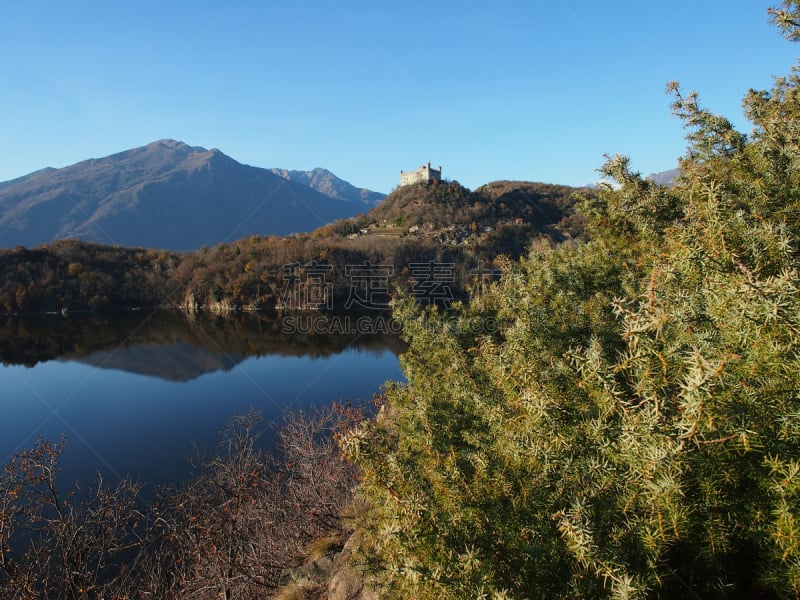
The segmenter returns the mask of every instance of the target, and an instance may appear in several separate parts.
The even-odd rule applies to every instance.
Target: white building
[[[400,173],[400,186],[404,186],[419,183],[429,183],[432,181],[441,181],[442,168],[440,165],[438,169],[432,169],[429,161],[424,165],[420,166],[417,170],[405,172],[401,170]]]

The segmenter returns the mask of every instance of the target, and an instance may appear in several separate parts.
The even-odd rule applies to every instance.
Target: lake
[[[296,317],[290,329],[284,320],[260,314],[239,314],[223,317],[159,312],[1,318],[0,322],[0,461],[4,464],[14,452],[33,447],[39,437],[55,441],[63,435],[68,439],[61,461],[63,481],[92,481],[98,471],[111,482],[128,474],[150,485],[181,481],[188,476],[194,448],[211,450],[218,441],[218,432],[233,415],[255,407],[263,413],[265,438],[269,438],[270,426],[287,411],[309,409],[339,400],[367,402],[386,380],[402,380],[398,357],[405,347],[394,334],[360,319],[358,331],[313,327],[309,316]]]

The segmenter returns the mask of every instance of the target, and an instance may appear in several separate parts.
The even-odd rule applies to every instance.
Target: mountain
[[[73,238],[109,244],[179,250],[188,250],[253,235],[285,235],[295,232],[310,231],[329,222],[363,212],[364,202],[329,196],[300,183],[280,177],[266,169],[244,165],[215,149],[209,150],[172,140],[161,140],[148,145],[98,159],[91,159],[60,169],[46,168],[14,180],[0,183],[0,247],[33,246],[58,239]]]
[[[680,174],[680,169],[678,168],[651,174],[645,178],[651,180],[655,183],[660,185],[669,186],[673,185],[674,181]]]
[[[273,168],[271,172],[285,179],[300,183],[331,197],[352,202],[360,202],[368,206],[374,206],[384,199],[386,195],[363,188],[357,188],[346,181],[341,179],[328,170],[321,168],[316,168],[310,171],[289,170]]]

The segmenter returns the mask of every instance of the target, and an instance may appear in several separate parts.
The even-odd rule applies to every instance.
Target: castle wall
[[[431,181],[441,181],[441,166],[438,170],[430,168],[430,163],[420,166],[417,170],[406,172],[401,171],[400,186],[411,185],[418,183],[428,183]]]

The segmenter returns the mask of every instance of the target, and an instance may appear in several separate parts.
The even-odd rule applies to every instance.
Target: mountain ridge
[[[659,185],[670,187],[674,185],[677,178],[681,173],[681,168],[674,168],[672,169],[649,174],[646,179],[650,180]]]
[[[318,167],[308,171],[273,168],[271,172],[285,179],[301,183],[331,197],[357,202],[362,202],[368,206],[374,206],[386,197],[386,195],[363,188],[358,188],[326,169]]]
[[[208,149],[169,139],[161,139],[146,145],[98,158],[92,158],[58,169],[47,167],[16,179],[0,183],[0,247],[34,246],[60,239],[71,238],[110,244],[178,250],[189,250],[251,235],[280,235],[311,230],[335,220],[355,215],[364,210],[364,203],[326,195],[312,188],[274,174],[270,170],[243,164],[214,148]]]

